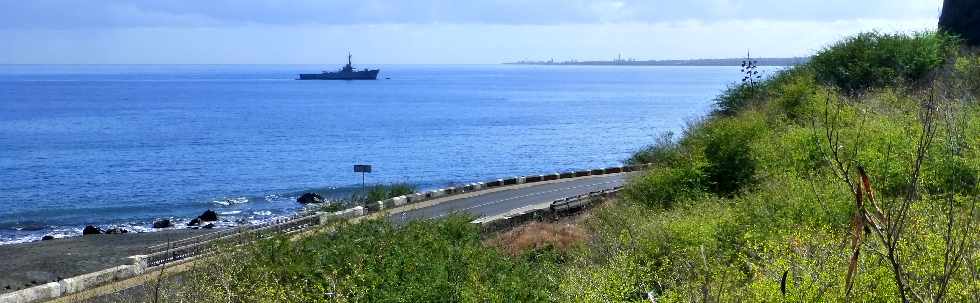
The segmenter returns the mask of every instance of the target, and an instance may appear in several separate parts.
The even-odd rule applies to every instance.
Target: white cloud
[[[526,25],[579,24],[636,22],[652,23],[694,19],[708,21],[747,19],[829,21],[837,20],[870,19],[934,18],[938,16],[940,1],[936,0],[684,0],[472,0],[427,0],[409,1],[387,0],[207,0],[132,1],[114,0],[89,1],[50,0],[4,1],[0,6],[0,28],[41,28],[162,27],[237,26],[251,24],[284,25],[319,24],[326,25],[371,24],[503,24]]]
[[[327,63],[340,61],[349,49],[364,63],[489,63],[525,59],[607,59],[619,54],[640,59],[740,57],[748,48],[757,56],[796,56],[809,55],[831,42],[861,31],[878,30],[886,32],[928,30],[934,28],[936,20],[929,18],[906,19],[863,19],[828,21],[795,21],[756,19],[707,22],[696,20],[648,23],[643,22],[549,25],[461,24],[303,25],[250,25],[230,27],[85,29],[73,30],[34,29],[30,30],[0,30],[0,40],[8,41],[10,47],[0,48],[0,63]]]

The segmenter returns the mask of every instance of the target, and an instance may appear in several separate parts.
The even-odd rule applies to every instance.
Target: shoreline
[[[223,227],[213,229],[168,229],[151,232],[116,234],[88,235],[51,240],[2,245],[0,249],[0,271],[0,293],[10,292],[116,266],[130,263],[129,256],[145,254],[149,246],[162,244],[186,238],[223,230]]]

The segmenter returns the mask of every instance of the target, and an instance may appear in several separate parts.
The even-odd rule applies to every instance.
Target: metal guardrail
[[[523,212],[490,219],[485,221],[481,220],[477,220],[472,222],[480,225],[483,232],[493,232],[509,228],[535,220],[539,220],[543,218],[559,216],[589,207],[602,198],[610,197],[618,193],[622,188],[621,186],[611,189],[603,190],[555,200],[549,204],[547,208],[540,208],[527,210]]]
[[[259,224],[242,226],[221,230],[217,230],[213,232],[169,242],[150,246],[147,249],[149,254],[164,251],[176,247],[184,246],[208,241],[224,237],[229,235],[236,234],[279,224],[282,224],[302,217],[311,216],[311,213],[300,213],[288,217],[270,221]]]
[[[153,267],[176,261],[182,260],[204,254],[209,253],[223,245],[230,245],[250,243],[263,238],[267,238],[277,234],[286,234],[307,229],[321,224],[321,217],[318,215],[311,215],[277,223],[264,224],[254,226],[254,228],[239,228],[229,233],[222,233],[201,242],[179,246],[170,246],[162,249],[162,251],[155,252],[145,256],[145,261],[149,267]]]

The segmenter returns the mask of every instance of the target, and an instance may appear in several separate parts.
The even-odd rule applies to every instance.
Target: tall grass
[[[338,227],[334,233],[324,233],[294,241],[281,237],[263,241],[239,251],[223,255],[198,266],[187,279],[179,291],[184,299],[206,302],[454,302],[462,301],[479,302],[545,301],[556,288],[556,265],[548,259],[513,258],[483,245],[478,228],[468,222],[473,218],[458,216],[452,216],[438,221],[414,222],[398,229],[384,221],[370,220]]]

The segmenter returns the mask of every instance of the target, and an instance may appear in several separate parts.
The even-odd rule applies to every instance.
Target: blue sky
[[[350,50],[359,63],[495,63],[525,59],[608,59],[620,55],[641,59],[715,58],[740,56],[748,49],[760,56],[806,56],[835,40],[860,31],[917,31],[934,29],[941,7],[941,0],[644,0],[488,0],[352,1],[330,0],[112,0],[90,1],[49,0],[0,0],[0,63],[58,63],[81,64],[118,63],[176,64],[217,63],[338,63]]]

